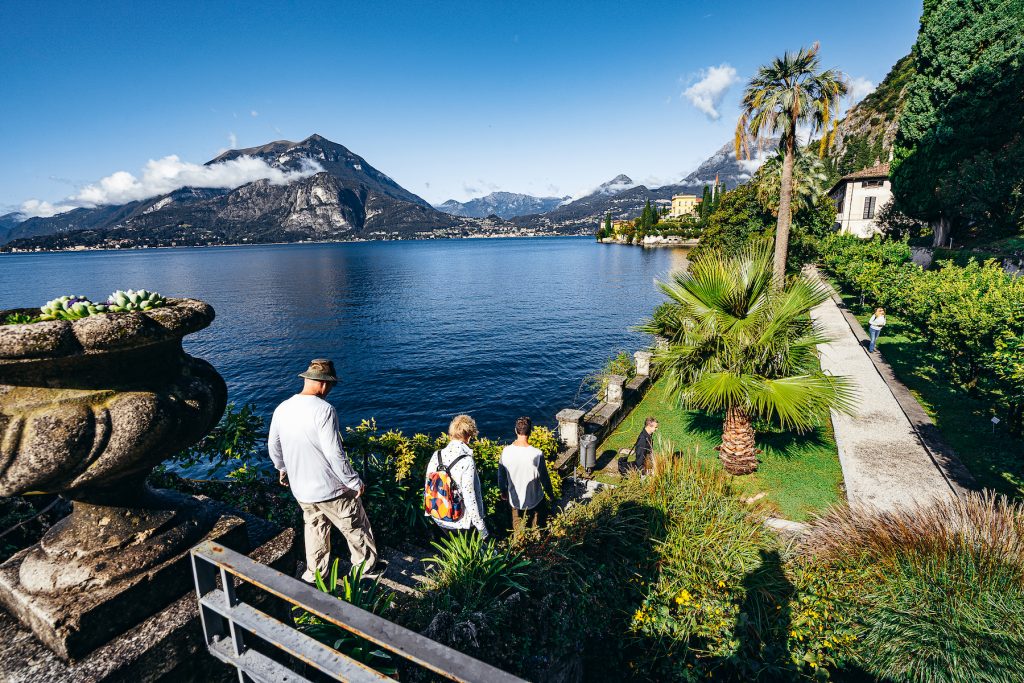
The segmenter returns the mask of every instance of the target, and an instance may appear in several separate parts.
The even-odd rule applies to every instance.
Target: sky
[[[413,192],[436,204],[451,198],[462,200],[500,190],[549,196],[580,195],[622,172],[650,187],[677,181],[732,138],[743,85],[761,63],[819,40],[823,65],[846,72],[857,98],[870,91],[915,41],[921,6],[918,0],[864,0],[856,4],[787,1],[563,2],[487,2],[215,2],[57,2],[14,0],[0,5],[0,211],[45,212],[48,205],[102,203],[141,194],[211,173],[198,167],[225,149],[249,147],[280,139],[301,140],[316,132],[345,146]],[[248,177],[244,168],[215,170],[238,183]]]

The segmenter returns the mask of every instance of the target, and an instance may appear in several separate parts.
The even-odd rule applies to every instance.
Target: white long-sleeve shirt
[[[286,473],[292,493],[299,502],[312,503],[333,499],[350,491],[360,491],[362,483],[345,453],[334,407],[317,396],[298,394],[281,403],[274,412],[269,430],[268,449],[271,460],[278,470]]]
[[[468,455],[450,468],[450,474],[461,493],[465,509],[464,515],[457,522],[450,522],[434,519],[435,523],[445,529],[460,530],[477,529],[482,538],[487,538],[489,533],[484,520],[485,509],[482,494],[482,488],[472,455],[472,451],[464,442],[452,440],[440,453],[442,463],[449,467],[460,455]],[[438,472],[438,457],[432,453],[425,476],[425,487],[432,473]]]

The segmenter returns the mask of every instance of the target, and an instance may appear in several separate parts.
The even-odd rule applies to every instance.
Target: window
[[[864,219],[873,219],[875,214],[876,197],[866,197],[864,201],[864,205],[863,216]]]
[[[879,179],[875,179],[871,180],[866,180],[862,181],[862,187],[866,188],[873,187],[881,187],[883,184],[883,180]]]

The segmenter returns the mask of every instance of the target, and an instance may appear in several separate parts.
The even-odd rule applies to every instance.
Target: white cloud
[[[876,86],[873,82],[866,78],[862,77],[857,77],[849,80],[848,84],[848,93],[846,97],[846,106],[851,107],[875,90]]]
[[[250,113],[251,117],[255,117],[254,118],[259,116],[259,112],[258,112],[255,110],[251,110]]]
[[[737,164],[747,176],[752,176],[775,151],[775,147],[758,149],[756,147],[750,150],[750,159],[746,158],[745,155],[737,158],[734,150],[730,152],[730,156],[737,159]]]
[[[233,149],[237,148],[237,137],[234,132],[229,132],[228,137],[229,146],[228,147],[229,149]]]
[[[150,160],[143,169],[141,179],[126,171],[119,171],[83,188],[77,193],[56,204],[31,199],[22,204],[21,211],[26,217],[47,217],[79,207],[93,207],[101,205],[117,205],[165,194],[186,186],[202,188],[219,188],[232,189],[257,180],[265,180],[275,185],[284,185],[324,170],[317,162],[304,158],[300,170],[287,170],[272,166],[262,159],[245,155],[223,162],[207,166],[181,161],[175,154],[158,160]]]
[[[713,66],[701,71],[701,80],[693,84],[681,94],[695,107],[713,120],[720,119],[718,108],[726,91],[739,80],[736,69],[727,63],[717,66]]]
[[[49,202],[32,199],[23,202],[19,210],[20,214],[27,218],[34,217],[49,217],[77,208],[72,205],[55,205]]]

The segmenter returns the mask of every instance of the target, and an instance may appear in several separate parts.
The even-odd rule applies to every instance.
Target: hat
[[[331,360],[320,358],[311,361],[308,368],[305,372],[299,374],[299,376],[304,378],[324,382],[338,382],[333,362]]]

